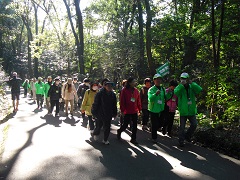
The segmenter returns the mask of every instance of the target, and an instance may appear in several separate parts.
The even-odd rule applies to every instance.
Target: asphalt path
[[[178,147],[177,139],[159,134],[157,144],[153,144],[149,139],[151,137],[149,132],[143,132],[140,126],[138,127],[137,138],[139,145],[134,145],[130,143],[130,131],[126,130],[122,135],[122,140],[117,140],[116,131],[119,128],[117,120],[112,121],[111,131],[109,139],[111,145],[105,145],[101,143],[102,135],[99,142],[94,141],[91,137],[89,131],[86,126],[87,121],[82,119],[79,113],[75,112],[73,117],[70,116],[66,117],[64,113],[60,111],[60,117],[48,116],[46,109],[40,110],[36,109],[37,105],[29,98],[23,98],[21,94],[19,110],[16,114],[12,114],[10,120],[0,126],[2,129],[7,126],[8,130],[4,143],[4,147],[1,154],[0,175],[0,179],[19,180],[37,179],[58,180],[92,180],[105,179],[113,180],[117,179],[122,180],[148,180],[171,179],[220,179],[240,180],[240,161],[196,145],[188,144],[182,148]]]

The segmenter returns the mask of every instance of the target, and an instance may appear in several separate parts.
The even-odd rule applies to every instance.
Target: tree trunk
[[[224,17],[225,5],[225,0],[222,0],[221,13],[220,25],[218,38],[217,51],[216,55],[217,57],[216,56],[218,63],[218,67],[220,63],[220,47],[222,34],[223,24]]]
[[[26,26],[27,31],[27,35],[28,41],[27,39],[28,43],[28,75],[29,77],[33,77],[32,63],[31,50],[31,42],[33,39],[32,32],[29,24],[27,20],[24,15],[20,16],[22,17],[22,20],[25,26]]]
[[[215,38],[215,16],[214,9],[215,3],[214,5],[214,0],[211,0],[212,4],[211,2],[211,13],[212,17],[211,15],[212,30],[211,32],[212,36],[212,44],[213,50],[212,48],[213,56],[213,60],[214,68],[218,68],[219,64],[218,60],[217,59],[216,53]]]
[[[35,34],[37,37],[38,33],[38,18],[37,11],[38,13],[38,8],[33,2],[34,9],[35,25]],[[38,72],[39,63],[38,59],[35,55],[34,58],[34,75],[35,77],[39,77],[39,70]],[[39,50],[38,49],[39,44],[37,42],[36,44],[37,50],[36,48],[35,52],[36,54]]]
[[[144,43],[143,28],[143,24],[142,5],[141,0],[137,0],[138,4],[138,13],[139,15],[138,19],[139,29],[139,59],[138,66],[139,64],[138,71],[138,75],[140,80],[142,80],[146,74],[144,59]]]
[[[85,74],[84,56],[84,41],[83,28],[83,24],[82,15],[80,7],[80,0],[74,0],[75,4],[76,13],[77,17],[77,24],[79,39],[79,54],[80,52],[79,60],[80,74]]]
[[[81,60],[81,58],[83,58],[80,45],[80,41],[78,36],[75,30],[72,19],[70,10],[69,6],[66,1],[67,0],[63,0],[64,3],[66,8],[67,12],[71,27],[75,40],[75,41],[77,48],[77,52],[79,63],[78,63],[80,67],[79,66],[80,70],[80,74],[84,74],[85,73],[84,70],[84,62],[83,65],[81,61],[84,59]]]
[[[152,57],[151,47],[152,45],[151,28],[152,17],[152,13],[150,7],[149,0],[145,0],[145,3],[147,15],[146,30],[146,50],[147,54],[148,64],[150,71],[151,75],[153,76],[156,72],[155,68],[155,64]]]

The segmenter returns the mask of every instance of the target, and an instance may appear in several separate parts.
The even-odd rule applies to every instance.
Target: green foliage
[[[240,85],[239,68],[231,68],[224,66],[226,67],[221,67],[216,75],[213,73],[209,73],[205,76],[208,83],[207,85],[208,89],[207,88],[206,104],[209,109],[213,105],[216,110],[215,114],[217,123],[221,121],[226,123],[224,124],[232,124],[233,122],[237,122],[239,121],[240,113],[240,100],[239,102],[240,95],[239,91]]]

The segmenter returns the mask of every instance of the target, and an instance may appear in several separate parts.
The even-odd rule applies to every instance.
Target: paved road
[[[116,140],[116,130],[118,127],[115,121],[113,121],[110,137],[110,145],[104,145],[99,142],[95,142],[91,140],[89,132],[85,126],[83,120],[79,118],[79,114],[75,113],[73,117],[64,117],[63,112],[59,118],[46,116],[46,109],[39,111],[30,99],[22,98],[20,103],[19,110],[7,123],[0,125],[1,128],[5,127],[9,127],[8,135],[5,144],[5,148],[1,158],[0,175],[0,179],[19,180],[35,179],[72,180],[104,179],[139,180],[178,179],[223,179],[240,180],[240,161],[234,159],[204,148],[189,144],[183,148],[177,147],[177,139],[159,135],[159,143],[154,145],[148,140],[150,133],[139,130],[137,135],[139,144],[136,146],[128,142],[130,139],[128,131],[122,134],[123,141]]]

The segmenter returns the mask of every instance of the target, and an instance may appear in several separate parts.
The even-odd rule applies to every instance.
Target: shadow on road
[[[28,134],[28,138],[24,145],[14,154],[14,156],[9,159],[4,165],[4,168],[2,163],[0,169],[1,178],[6,179],[6,178],[9,174],[14,166],[15,163],[22,151],[26,148],[32,144],[32,138],[35,132],[40,128],[48,124],[45,123],[43,124],[42,124],[38,126],[27,132]]]

